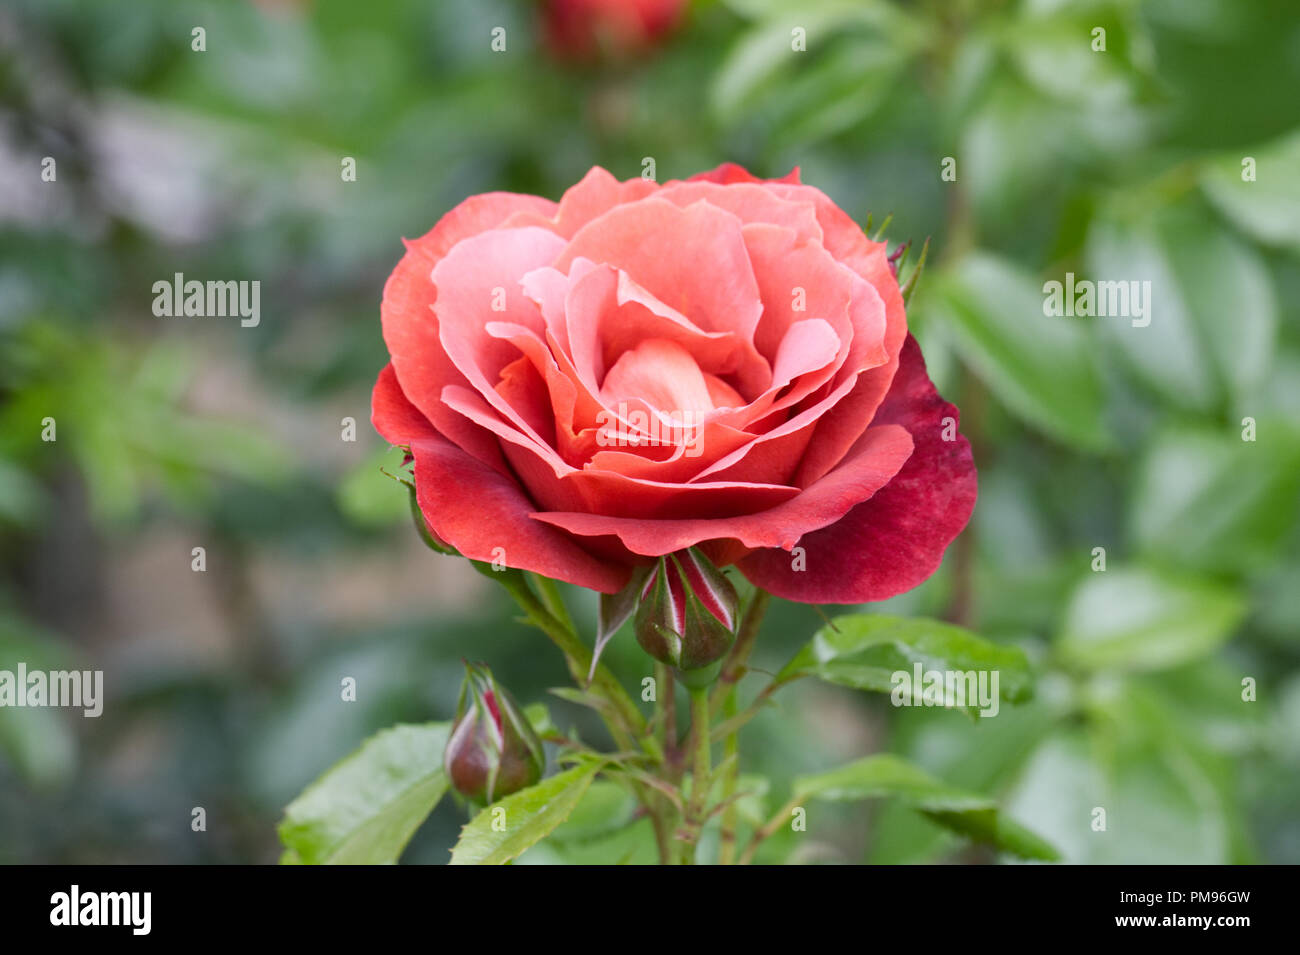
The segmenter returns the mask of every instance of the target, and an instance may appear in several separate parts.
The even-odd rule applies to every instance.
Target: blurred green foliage
[[[1291,0],[732,0],[694,3],[687,25],[661,49],[636,61],[579,66],[556,62],[537,43],[536,5],[522,0],[396,0],[390,3],[11,0],[0,13],[0,520],[0,668],[44,659],[105,668],[111,703],[98,721],[53,711],[0,710],[0,861],[274,861],[280,809],[312,779],[387,724],[447,719],[464,653],[485,659],[524,702],[565,681],[563,666],[540,636],[510,621],[504,598],[336,625],[313,604],[274,611],[251,597],[249,575],[338,558],[360,574],[403,549],[411,534],[404,490],[383,475],[401,463],[368,428],[368,388],[386,359],[376,312],[383,281],[402,247],[467,194],[501,188],[556,197],[595,163],[630,179],[651,156],[662,181],[733,160],[773,176],[795,166],[860,221],[893,213],[890,241],[932,239],[931,259],[908,316],[941,390],[960,405],[981,473],[974,523],[931,582],[872,611],[946,616],[1024,652],[1037,672],[1037,697],[983,721],[802,682],[753,724],[743,770],[776,780],[741,803],[751,827],[784,802],[796,779],[880,750],[901,754],[955,787],[988,795],[1073,862],[1300,862],[1300,97],[1300,11]],[[117,564],[143,540],[174,530],[207,543],[215,605],[241,642],[216,662],[159,661],[105,624]],[[822,806],[808,834],[772,838],[758,858],[809,861],[985,860],[909,804]],[[621,795],[598,780],[573,818],[523,861],[621,861],[644,848]],[[262,281],[261,326],[154,318],[150,286],[176,272]],[[1076,277],[1152,281],[1152,322],[1044,316],[1042,284]],[[781,605],[768,620],[757,663],[775,671],[821,623],[812,608]],[[465,812],[445,799],[404,858],[442,863]],[[630,686],[646,668],[634,641],[617,638],[606,657]],[[194,621],[182,595],[164,628],[184,644]],[[582,709],[551,700],[558,723],[598,734]],[[338,704],[340,672],[367,688],[356,706]],[[355,418],[359,440],[337,452],[341,416]],[[595,601],[566,590],[590,633]],[[431,581],[449,574],[447,558],[420,555]],[[207,808],[210,832],[190,831],[191,806]],[[40,181],[43,156],[58,159],[57,183]],[[509,31],[506,54],[488,46],[496,25]],[[343,156],[357,159],[357,181],[340,180]],[[192,27],[206,28],[207,51],[190,50]],[[1107,808],[1108,830],[1092,831],[1094,806]],[[44,418],[57,420],[57,442],[41,440]]]

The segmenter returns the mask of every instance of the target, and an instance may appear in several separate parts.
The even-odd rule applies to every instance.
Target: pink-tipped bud
[[[693,548],[660,558],[644,585],[635,621],[636,637],[643,649],[657,660],[677,668],[683,679],[690,681],[698,677],[709,683],[716,672],[716,666],[732,645],[736,636],[738,599],[734,586],[702,553]]]
[[[538,782],[544,770],[545,758],[542,744],[512,696],[497,683],[486,665],[467,663],[467,676],[461,692],[456,718],[444,755],[445,770],[454,789],[475,802],[489,803]]]

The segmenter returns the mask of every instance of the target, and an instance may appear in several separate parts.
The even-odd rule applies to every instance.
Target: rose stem
[[[738,812],[735,801],[731,799],[737,787],[739,772],[739,738],[738,729],[726,734],[724,748],[724,760],[730,759],[729,767],[724,778],[721,796],[726,803],[721,822],[720,854],[719,859],[720,864],[727,865],[733,864],[736,844],[736,831]],[[734,687],[723,700],[723,716],[730,719],[736,715],[737,707],[736,693]]]
[[[778,681],[774,679],[759,692],[744,711],[729,717],[713,728],[712,733],[715,740],[724,739],[742,728],[764,708],[772,695],[779,689],[803,677],[806,674],[797,674]],[[735,714],[737,710],[724,707],[724,714],[729,712]]]
[[[756,640],[757,633],[772,596],[759,588],[754,594],[741,622],[736,642],[724,663],[717,686],[710,701],[710,709],[720,709],[727,723],[732,723],[737,711],[736,685],[745,672],[745,664]],[[725,737],[725,757],[736,756],[730,763],[724,779],[723,799],[733,795],[738,781],[739,771],[739,745],[738,732],[740,724],[733,724],[733,728]],[[720,859],[721,864],[730,864],[733,860],[736,837],[737,808],[729,802],[722,816]],[[696,730],[693,722],[692,733]]]
[[[667,665],[657,662],[654,665],[657,692],[655,726],[664,756],[660,773],[670,781],[674,777],[676,753],[676,719],[673,675]],[[669,814],[668,819],[676,818],[673,807],[662,793],[649,793],[654,805],[651,809],[661,864],[668,864],[672,858],[670,830],[665,814]]]
[[[522,575],[505,574],[497,578],[525,612],[528,618],[554,642],[564,654],[572,677],[579,686],[583,686],[591,665],[591,653],[578,636],[553,581],[538,574],[539,588],[549,603],[562,613],[562,619],[540,602]],[[598,664],[592,686],[614,707],[617,718],[604,719],[619,749],[631,751],[635,746],[628,732],[641,738],[644,747],[655,760],[662,762],[662,751],[655,739],[645,733],[645,721],[623,687],[603,664]],[[633,782],[633,787],[638,799],[651,816],[661,861],[666,861],[671,855],[665,823],[661,814],[662,802],[643,785]],[[475,563],[476,568],[486,575],[498,576]]]
[[[543,605],[566,629],[576,633],[576,628],[566,606],[555,581],[540,574],[533,573],[531,576],[536,580]]]
[[[517,577],[502,573],[501,583],[525,612],[529,619],[551,639],[565,655],[572,677],[579,686],[583,686],[591,663],[591,652],[582,642],[574,630],[567,628],[543,606],[521,575]],[[640,712],[614,676],[602,663],[596,669],[592,687],[612,705],[619,719],[608,724],[618,746],[629,751],[635,747],[628,734],[643,737],[643,743],[650,744],[651,755],[660,758],[657,741],[644,736],[645,722]]]
[[[694,761],[689,804],[687,810],[686,826],[688,835],[683,848],[683,864],[694,864],[696,847],[702,827],[711,783],[710,776],[711,751],[709,730],[710,710],[709,692],[707,687],[690,689],[692,728],[694,743]]]
[[[723,665],[711,702],[712,710],[718,710],[726,696],[731,693],[745,672],[745,665],[754,645],[763,618],[771,600],[771,595],[760,588],[754,594],[740,624],[737,639]]]
[[[798,806],[801,799],[800,794],[796,792],[791,798],[789,802],[780,809],[756,832],[739,860],[740,864],[746,865],[751,862],[760,844],[769,837],[788,820],[792,811]]]

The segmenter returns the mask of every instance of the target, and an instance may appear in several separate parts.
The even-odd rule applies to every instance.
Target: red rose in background
[[[628,56],[651,46],[678,25],[686,11],[686,0],[545,0],[542,13],[544,34],[549,45],[560,56],[572,59],[587,59],[603,52],[618,56]]]
[[[938,397],[907,327],[903,301],[882,243],[874,242],[823,193],[791,176],[766,182],[730,164],[686,182],[622,181],[596,167],[558,201],[495,192],[469,198],[408,248],[385,287],[381,319],[392,362],[380,375],[373,397],[373,424],[391,443],[411,448],[418,504],[435,533],[470,558],[507,564],[605,592],[620,590],[637,564],[696,545],[719,566],[734,565],[756,585],[784,598],[808,602],[851,603],[879,600],[914,587],[931,574],[973,510],[977,482],[968,443],[956,432],[957,410]]]

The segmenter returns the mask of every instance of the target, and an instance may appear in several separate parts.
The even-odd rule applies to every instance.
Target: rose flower
[[[615,58],[624,58],[648,49],[673,30],[683,18],[686,10],[686,0],[545,0],[542,10],[543,33],[550,48],[561,58],[576,60],[588,60],[603,54]]]
[[[760,181],[736,165],[726,165],[684,182],[620,181],[596,167],[557,202],[526,195],[488,192],[462,202],[408,248],[383,290],[382,324],[391,362],[380,374],[373,396],[373,424],[390,443],[410,448],[418,506],[434,534],[469,558],[498,562],[610,594],[624,588],[636,570],[693,547],[719,567],[734,566],[755,585],[781,597],[802,602],[853,603],[880,600],[914,587],[933,573],[974,507],[977,481],[968,442],[957,433],[957,410],[937,395],[906,321],[903,299],[883,243],[873,242],[826,195],[790,176]]]

